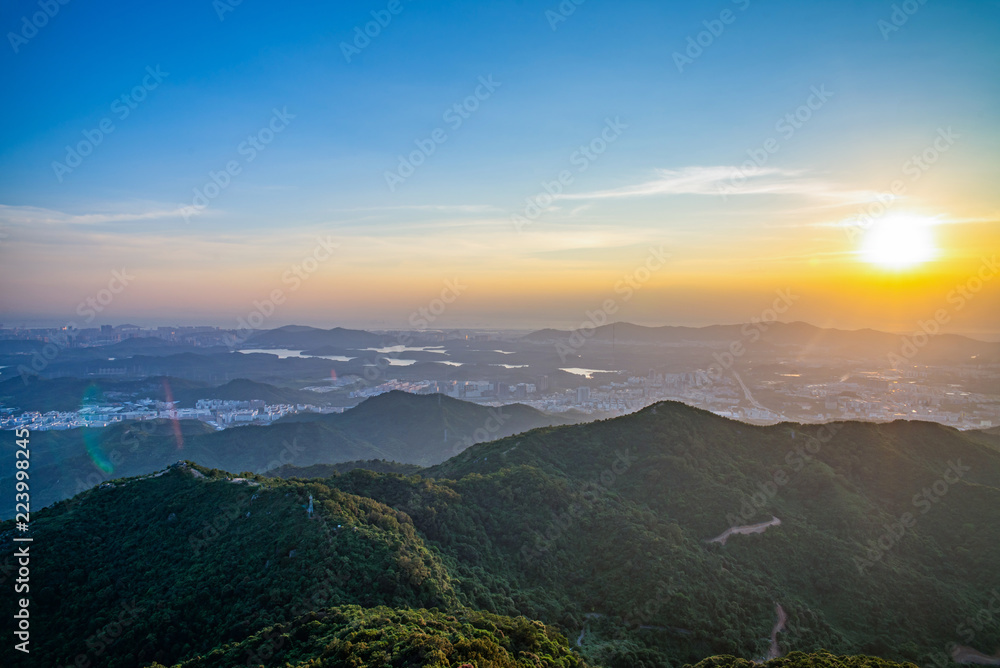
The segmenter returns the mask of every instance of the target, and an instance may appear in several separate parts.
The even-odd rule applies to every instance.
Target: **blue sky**
[[[908,194],[907,210],[957,225],[945,275],[962,274],[958,262],[996,226],[1000,104],[1000,3],[927,1],[886,37],[878,21],[892,21],[892,2],[584,2],[552,27],[559,2],[407,2],[349,63],[342,49],[388,2],[353,2],[324,7],[245,0],[219,16],[221,1],[178,2],[163,6],[121,5],[110,11],[72,0],[25,42],[10,37],[40,8],[37,2],[9,2],[0,13],[2,85],[8,100],[0,109],[0,226],[4,232],[2,320],[64,317],[117,266],[145,268],[147,274],[106,313],[112,320],[229,320],[325,234],[337,237],[344,252],[280,319],[321,324],[397,322],[449,276],[464,275],[480,288],[451,314],[458,323],[490,325],[509,318],[514,302],[532,323],[545,314],[569,322],[615,276],[634,267],[650,245],[671,247],[676,262],[646,293],[669,299],[670,285],[701,285],[700,275],[761,275],[756,292],[763,295],[801,275],[792,265],[776,271],[774,258],[850,257],[855,249],[817,237],[899,176],[904,162],[950,126],[961,138]],[[659,312],[653,300],[633,303],[635,320],[709,322],[741,319],[717,285],[700,306]],[[771,137],[780,147],[750,181],[760,187],[724,200],[717,195],[720,174],[730,173]],[[567,168],[574,174],[562,197],[518,234],[510,218]],[[447,137],[409,178],[390,191],[384,175],[439,127]],[[115,128],[60,183],[52,164],[108,118]],[[185,218],[181,209],[231,160],[241,172],[202,210]],[[598,137],[610,118],[626,128],[581,174],[571,160],[578,148]],[[238,147],[270,122],[276,108],[294,117],[250,163]],[[792,136],[784,138],[775,125],[822,87],[832,94]],[[481,77],[500,83],[456,129],[443,113],[475,92]],[[123,120],[112,103],[143,82],[149,67],[167,74]],[[680,73],[673,57],[708,26],[724,27]],[[864,309],[833,319],[863,326]],[[197,298],[178,305],[172,291],[196,290]],[[815,313],[832,312],[817,287]]]

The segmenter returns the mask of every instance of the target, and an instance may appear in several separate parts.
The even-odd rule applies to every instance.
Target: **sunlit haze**
[[[467,287],[434,327],[523,328],[576,325],[656,248],[670,256],[621,307],[617,319],[653,325],[742,322],[760,311],[780,289],[802,296],[785,318],[829,326],[906,331],[935,310],[1000,249],[1000,78],[1000,10],[995,3],[926,3],[900,28],[890,22],[890,3],[753,3],[741,0],[717,7],[643,2],[582,4],[566,17],[541,2],[489,5],[403,3],[403,10],[367,42],[354,34],[378,6],[245,3],[222,10],[205,1],[118,8],[111,16],[73,3],[29,40],[15,40],[3,54],[4,128],[0,161],[0,279],[4,283],[0,319],[7,326],[79,321],[78,306],[124,268],[135,279],[93,322],[231,326],[276,288],[288,293],[267,324],[399,328],[451,280]],[[1000,281],[987,282],[947,328],[987,335],[1000,329]],[[282,277],[313,255],[319,241],[337,246],[293,290]],[[18,1],[4,13],[9,28],[35,5]],[[729,8],[722,34],[693,40]]]

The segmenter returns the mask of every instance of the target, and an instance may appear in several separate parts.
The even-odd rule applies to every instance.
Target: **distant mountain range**
[[[217,387],[188,387],[175,392],[173,396],[181,407],[193,407],[198,399],[241,401],[261,400],[269,404],[307,405],[305,404],[325,405],[330,397],[318,392],[298,390],[245,379],[236,379]]]
[[[440,463],[473,444],[541,427],[579,422],[586,416],[566,417],[548,414],[520,404],[493,409],[439,395],[414,395],[396,391],[376,396],[341,414],[298,414],[267,426],[246,426],[217,431],[202,422],[165,420],[119,423],[106,428],[35,432],[30,436],[35,459],[32,465],[32,501],[36,509],[64,499],[111,478],[151,473],[183,457],[210,468],[261,473],[287,464],[298,467],[366,460],[389,460],[403,464],[425,466]],[[12,486],[14,469],[0,477],[0,489]],[[2,517],[13,516],[13,495],[10,503],[3,502]],[[0,444],[0,452],[9,452],[14,446],[12,439]]]
[[[974,622],[1000,601],[1000,438],[988,432],[962,432],[931,423],[901,422],[754,427],[668,401],[627,416],[584,425],[548,427],[476,445],[415,476],[356,469],[309,481],[235,475],[195,465],[179,465],[159,474],[117,481],[32,513],[32,636],[46,639],[31,647],[38,665],[70,665],[79,654],[109,668],[131,668],[156,663],[191,667],[344,665],[347,656],[363,656],[366,665],[456,665],[455,660],[477,666],[679,666],[708,656],[731,655],[699,666],[744,668],[767,654],[793,652],[773,668],[809,666],[877,668],[879,660],[796,655],[823,650],[946,667],[955,646],[988,654],[1000,646],[1000,627]],[[413,428],[437,430],[444,415],[467,410],[434,397],[386,397]],[[377,422],[375,435],[384,448],[406,428],[389,425],[389,413],[367,402],[353,418]],[[15,527],[11,521],[0,523],[0,585],[9,586]],[[16,665],[12,643],[0,645],[0,664]],[[212,449],[231,458],[238,452],[218,442]],[[436,413],[422,428],[417,413]],[[41,452],[35,458],[59,458],[59,452]],[[729,528],[726,542],[711,542]]]
[[[383,336],[360,330],[354,330],[337,327],[327,330],[312,327],[292,325],[269,330],[262,330],[251,335],[243,347],[263,347],[286,348],[300,350],[320,348],[328,346],[338,349],[361,349],[380,346],[384,340]]]
[[[795,347],[789,351],[797,356],[826,353],[844,357],[863,359],[880,358],[884,361],[890,353],[902,356],[901,351],[910,332],[900,335],[868,329],[850,330],[822,328],[801,322],[784,323],[780,322],[692,327],[667,326],[649,327],[622,322],[602,326],[577,334],[586,340],[625,345],[701,345],[712,343],[726,346],[737,341],[746,346],[757,344],[773,347]],[[922,363],[968,361],[974,359],[981,364],[1000,362],[1000,343],[980,341],[959,335],[936,334],[919,339],[910,358],[919,358]],[[525,335],[522,339],[536,343],[567,341],[575,332],[571,330],[543,329]],[[913,332],[920,331],[915,323]]]
[[[873,369],[917,363],[944,366],[1000,364],[1000,343],[979,341],[961,336],[917,331],[901,335],[875,331],[826,329],[799,322],[782,322],[700,327],[645,327],[624,322],[575,332],[548,328],[503,342],[507,355],[492,348],[502,344],[482,341],[444,340],[436,350],[408,350],[402,358],[416,363],[390,366],[378,377],[411,380],[498,380],[512,384],[535,382],[537,375],[548,375],[551,388],[574,389],[575,379],[560,369],[578,367],[647,373],[651,367],[690,371],[707,368],[734,346],[751,359],[814,360],[830,364],[859,362]],[[281,358],[274,354],[250,354],[221,347],[202,348],[150,339],[132,339],[107,346],[64,349],[50,362],[41,358],[42,342],[0,341],[0,373],[0,402],[19,393],[10,385],[20,371],[36,365],[43,379],[76,378],[135,380],[158,376],[180,378],[214,387],[240,378],[262,383],[301,387],[303,379],[363,378],[384,355],[372,349],[395,343],[395,338],[360,330],[291,326],[255,332],[239,346],[244,350],[292,349],[306,355]]]

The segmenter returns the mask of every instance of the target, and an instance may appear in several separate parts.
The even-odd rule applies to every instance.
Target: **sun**
[[[898,270],[911,268],[935,258],[938,253],[933,233],[933,227],[937,221],[932,218],[917,215],[900,213],[887,216],[875,222],[865,235],[860,251],[861,255],[866,261],[887,269]]]

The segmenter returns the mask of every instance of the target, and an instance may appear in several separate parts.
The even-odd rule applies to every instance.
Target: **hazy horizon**
[[[538,322],[531,325],[519,326],[515,323],[506,322],[502,325],[493,325],[473,322],[469,324],[443,322],[438,327],[416,328],[402,321],[395,325],[384,322],[295,322],[272,322],[257,329],[264,331],[291,326],[302,326],[325,330],[337,328],[376,332],[408,331],[412,332],[463,331],[495,332],[513,337],[547,329],[567,331],[589,328],[589,321],[580,322],[566,321],[559,323]],[[211,327],[223,330],[235,330],[241,327],[241,323],[225,323],[210,321],[157,320],[135,319],[124,321],[96,321],[87,326],[96,328],[105,325],[116,327],[133,325],[144,329],[198,327]],[[681,327],[695,329],[720,326],[735,327],[754,323],[750,320],[722,322],[685,323],[644,322],[616,319],[615,324],[635,325],[648,328]],[[58,329],[80,322],[79,318],[64,320],[30,319],[6,322],[0,322],[0,328],[19,329]],[[867,327],[842,327],[818,325],[811,322],[798,320],[780,321],[769,324],[804,324],[822,329],[851,332],[868,330],[907,336],[920,329],[882,329]],[[1000,331],[949,331],[945,333],[985,342],[1000,342]]]
[[[1000,245],[1000,130],[998,6],[919,3],[914,14],[894,18],[892,4],[778,3],[736,0],[709,7],[634,2],[623,5],[522,3],[518,7],[404,4],[371,28],[381,6],[306,7],[190,2],[155,8],[127,8],[110,18],[70,4],[26,38],[15,29],[34,4],[14,3],[5,16],[10,31],[1,78],[17,103],[0,110],[6,130],[0,144],[0,321],[70,321],[122,271],[133,277],[98,314],[107,321],[233,323],[278,289],[285,300],[268,322],[398,327],[455,281],[465,286],[434,327],[572,326],[607,299],[617,299],[618,318],[642,323],[692,325],[749,320],[783,289],[801,296],[786,317],[823,326],[908,331],[945,308],[943,331],[1000,332],[996,250]]]

